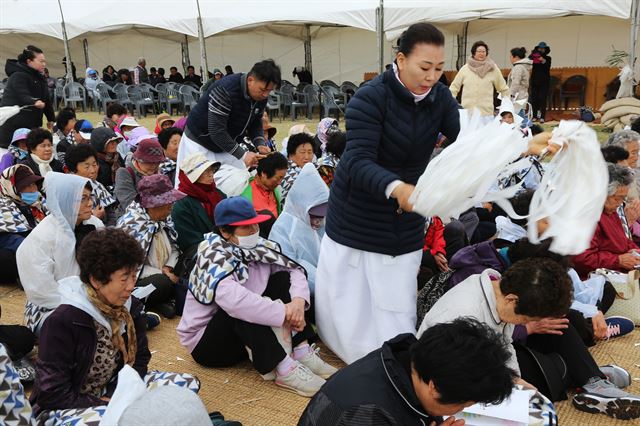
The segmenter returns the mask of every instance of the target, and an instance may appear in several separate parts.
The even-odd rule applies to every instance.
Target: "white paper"
[[[528,425],[529,419],[529,391],[514,389],[510,397],[501,404],[497,405],[492,405],[476,404],[463,410],[462,415],[456,415],[456,418],[465,418],[465,425],[485,425],[496,424],[496,419],[504,420],[499,422],[500,425]]]
[[[125,409],[141,396],[146,390],[146,385],[135,370],[126,363],[118,374],[118,382],[115,390],[105,412],[100,422],[100,426],[116,426]]]

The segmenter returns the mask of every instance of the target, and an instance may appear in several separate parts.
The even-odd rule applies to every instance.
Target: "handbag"
[[[640,326],[640,294],[639,279],[640,273],[637,269],[626,273],[613,271],[602,268],[596,270],[594,273],[605,276],[608,281],[613,285],[617,293],[616,297],[612,305],[606,313],[607,317],[612,316],[622,316],[631,319],[636,326]]]

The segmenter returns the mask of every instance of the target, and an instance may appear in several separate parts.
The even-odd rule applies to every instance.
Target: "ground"
[[[199,394],[209,411],[221,411],[227,418],[239,420],[246,426],[282,426],[295,425],[309,400],[286,391],[272,383],[263,381],[249,363],[245,362],[236,367],[223,369],[204,368],[195,363],[188,352],[180,344],[175,330],[179,321],[179,316],[171,320],[164,320],[160,326],[148,333],[149,344],[152,355],[150,369],[178,372],[186,372],[197,375],[203,384]],[[635,331],[629,335],[598,344],[591,351],[600,365],[613,363],[621,366],[630,371],[634,379],[629,391],[640,394],[640,366],[638,359],[640,352],[640,331]],[[620,426],[640,423],[635,421],[616,421],[604,415],[592,415],[575,410],[568,401],[556,405],[562,426]],[[0,306],[2,306],[2,324],[23,323],[25,294],[18,286],[2,285],[0,289]],[[323,347],[322,358],[339,367],[345,366],[340,360]]]

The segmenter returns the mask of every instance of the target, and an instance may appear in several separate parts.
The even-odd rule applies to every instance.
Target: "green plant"
[[[626,63],[629,56],[629,53],[625,51],[615,49],[615,46],[612,46],[613,51],[605,60],[606,64],[612,67],[622,67]]]

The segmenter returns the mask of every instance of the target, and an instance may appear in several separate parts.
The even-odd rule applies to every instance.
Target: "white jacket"
[[[324,234],[324,226],[315,232],[310,224],[309,210],[313,207],[328,202],[329,189],[318,173],[314,165],[310,163],[305,165],[295,181],[288,194],[284,209],[274,224],[269,235],[269,239],[276,242],[280,245],[283,254],[295,261],[307,270],[309,287],[313,294],[316,271],[320,250],[321,241]]]
[[[496,67],[481,79],[469,66],[465,64],[456,75],[450,86],[450,91],[455,98],[463,87],[461,103],[464,109],[473,110],[473,108],[477,108],[483,116],[493,116],[494,109],[493,100],[494,87],[503,97],[509,97],[509,88],[506,83],[499,68]]]

